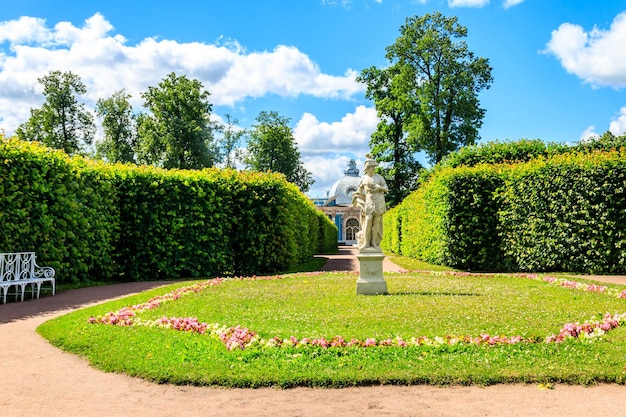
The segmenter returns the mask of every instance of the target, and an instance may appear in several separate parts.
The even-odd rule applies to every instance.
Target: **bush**
[[[100,171],[100,165],[80,158],[70,158],[63,152],[50,150],[37,144],[2,138],[0,142],[0,239],[0,252],[32,251],[37,253],[39,264],[56,268],[58,283],[108,278],[117,274],[117,266],[114,261],[114,245],[119,226],[119,215],[116,194],[105,172]]]
[[[623,209],[626,205],[626,149],[608,152],[590,151],[559,154],[548,157],[540,157],[525,163],[513,164],[462,166],[455,168],[440,168],[416,191],[386,215],[384,247],[388,250],[428,262],[461,269],[486,270],[595,272],[614,273],[626,271],[626,217]]]
[[[336,250],[336,228],[294,185],[287,182],[282,175],[208,169],[201,171],[167,170],[151,167],[97,162],[51,150],[36,144],[1,138],[0,147],[0,250],[4,252],[36,251],[43,264],[56,268],[59,283],[87,280],[152,280],[236,274],[272,273],[287,270],[296,264],[307,260],[321,249],[328,251]]]
[[[538,139],[519,139],[521,140],[505,142],[495,141],[477,145],[466,146],[457,151],[450,154],[441,161],[440,167],[444,168],[453,168],[463,166],[475,166],[481,164],[494,164],[526,162],[539,157],[547,157],[551,155],[569,152],[570,148],[565,144],[547,143]]]
[[[170,171],[147,166],[116,165],[114,169],[115,185],[118,195],[120,215],[120,230],[116,244],[116,254],[122,269],[123,278],[129,280],[151,280],[190,277],[212,276],[232,270],[231,236],[233,231],[233,220],[228,213],[233,201],[226,187],[230,183],[227,175],[223,176],[214,171]]]
[[[497,189],[502,186],[502,181],[496,170],[489,166],[483,165],[478,168],[442,169],[419,189],[386,215],[385,238],[382,245],[388,250],[435,264],[446,265],[461,269],[484,270],[497,270],[503,268],[503,258],[500,247],[497,225],[498,200],[493,198]]]
[[[500,217],[504,248],[507,255],[511,257],[520,270],[547,271],[575,271],[593,273],[614,273],[626,271],[626,217],[623,210],[626,205],[626,150],[621,151],[568,154],[523,165],[512,171],[508,180]]]

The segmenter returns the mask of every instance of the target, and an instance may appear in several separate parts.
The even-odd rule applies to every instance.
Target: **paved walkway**
[[[358,251],[355,247],[349,246],[340,246],[337,254],[331,255],[319,255],[320,257],[329,258],[323,269],[325,271],[359,271],[359,265],[357,257]],[[626,285],[626,276],[620,275],[567,275],[566,277],[573,279],[580,278],[589,279],[605,283]],[[389,257],[385,257],[383,263],[383,272],[406,272],[406,270],[393,263]]]
[[[358,260],[356,257],[358,253],[358,249],[356,247],[348,246],[340,246],[337,254],[329,255],[321,255],[319,256],[329,259],[322,270],[326,271],[359,271],[359,265]],[[389,260],[389,257],[385,257],[383,261],[383,272],[393,272],[406,271]]]
[[[440,417],[457,416],[472,417],[487,416],[564,417],[609,416],[626,417],[626,386],[604,385],[589,387],[558,385],[552,390],[539,390],[536,385],[509,384],[486,387],[377,386],[340,389],[228,389],[186,386],[158,385],[124,375],[103,372],[90,367],[82,358],[57,350],[35,332],[36,327],[47,320],[74,310],[163,285],[168,282],[144,282],[78,289],[23,302],[0,303],[0,405],[0,417],[123,417],[148,416],[152,417],[239,416],[269,417],[282,416],[417,416]],[[355,248],[341,248],[338,254],[329,256],[328,270],[356,270]],[[400,269],[387,261],[383,268],[388,271]]]

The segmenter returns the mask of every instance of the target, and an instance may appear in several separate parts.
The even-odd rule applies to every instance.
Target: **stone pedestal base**
[[[387,294],[387,286],[383,276],[383,267],[382,265],[385,255],[379,252],[369,253],[365,252],[357,255],[360,265],[360,274],[357,283],[357,295],[370,295]]]

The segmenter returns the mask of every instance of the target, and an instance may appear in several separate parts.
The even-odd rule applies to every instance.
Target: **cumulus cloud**
[[[335,181],[343,176],[349,159],[354,159],[358,162],[364,160],[364,156],[369,150],[369,142],[371,135],[375,130],[378,120],[376,109],[358,105],[354,113],[347,114],[338,122],[320,122],[313,114],[305,113],[294,129],[294,134],[305,168],[312,172],[315,183],[309,192],[310,196],[324,196]]]
[[[596,131],[596,127],[594,125],[590,125],[590,126],[586,128],[580,136],[579,140],[584,143],[589,141],[600,136]]]
[[[294,133],[300,151],[303,156],[312,156],[327,153],[343,153],[348,149],[357,154],[365,154],[368,149],[370,137],[378,122],[377,114],[375,109],[361,105],[356,108],[354,113],[346,114],[339,122],[320,122],[313,114],[305,113],[295,126]]]
[[[509,8],[517,5],[523,3],[524,0],[505,0],[503,4],[504,8],[507,9]]]
[[[167,39],[147,38],[134,45],[129,45],[125,36],[113,33],[113,26],[99,12],[85,21],[81,28],[66,21],[49,28],[45,20],[31,17],[22,17],[16,20],[0,22],[0,124],[9,133],[29,117],[29,109],[40,105],[43,100],[38,79],[53,70],[71,71],[79,75],[87,87],[88,94],[83,98],[88,106],[93,106],[98,99],[108,97],[114,92],[123,88],[133,97],[131,101],[134,107],[141,107],[140,93],[157,84],[171,71],[198,79],[211,94],[211,102],[216,105],[233,106],[248,98],[256,98],[271,94],[290,97],[305,95],[322,98],[348,99],[362,91],[363,86],[355,81],[356,72],[349,69],[342,75],[331,75],[323,73],[316,63],[295,47],[279,45],[271,51],[248,52],[235,41],[211,44],[197,42],[181,43]]]
[[[453,8],[456,7],[482,7],[488,4],[489,4],[489,0],[448,0],[448,5]]]
[[[617,117],[610,122],[609,129],[614,135],[619,136],[626,134],[626,106],[621,108],[619,113]]]
[[[344,172],[347,167],[349,160],[354,159],[346,155],[334,154],[323,157],[318,156],[303,158],[303,164],[305,168],[313,173],[313,178],[315,182],[307,194],[312,197],[326,197],[333,184],[339,179],[344,176]],[[354,158],[361,172],[362,170],[363,159],[358,159]]]
[[[581,26],[570,23],[562,23],[558,29],[554,30],[544,52],[555,55],[567,72],[575,75],[595,87],[608,86],[616,88],[626,87],[626,41],[626,11],[615,17],[609,29],[605,30],[595,27],[587,33]]]

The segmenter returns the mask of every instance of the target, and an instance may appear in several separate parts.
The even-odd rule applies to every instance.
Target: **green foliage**
[[[96,112],[98,116],[102,118],[102,125],[104,136],[104,140],[100,142],[96,143],[97,156],[103,158],[110,162],[135,163],[136,133],[136,128],[134,125],[134,117],[132,113],[132,107],[128,100],[132,97],[123,90],[115,92],[110,98],[104,99],[99,99],[96,105]]]
[[[485,112],[479,105],[478,94],[481,90],[489,88],[492,82],[491,69],[487,59],[475,57],[462,39],[467,36],[467,29],[459,24],[456,17],[446,17],[439,13],[407,18],[395,42],[386,48],[389,65],[383,69],[372,67],[363,70],[357,80],[367,85],[366,97],[373,100],[381,120],[372,136],[370,143],[372,153],[382,164],[380,170],[390,186],[387,202],[392,207],[400,203],[409,193],[417,188],[421,166],[416,159],[416,152],[425,151],[432,163],[438,163],[446,155],[462,146],[475,143]]]
[[[622,148],[626,148],[626,134],[619,136],[614,135],[611,131],[607,131],[599,137],[593,137],[589,139],[583,140],[575,146],[575,150],[586,151],[601,150],[608,151]]]
[[[229,114],[225,114],[226,124],[216,124],[215,128],[217,132],[221,133],[221,138],[218,139],[219,145],[219,158],[223,167],[227,168],[236,169],[237,161],[242,158],[242,153],[239,147],[242,140],[245,137],[246,131],[237,127],[238,121],[237,119],[233,119]]]
[[[234,219],[227,216],[232,200],[227,189],[228,178],[223,178],[215,171],[192,171],[164,170],[152,167],[116,166],[115,178],[120,210],[120,229],[117,252],[123,268],[123,276],[129,280],[151,280],[187,277],[212,276],[229,270],[233,260],[229,243]]]
[[[16,134],[20,139],[30,141],[38,141],[49,147],[63,150],[70,155],[78,153],[82,148],[84,144],[91,144],[95,133],[95,127],[92,114],[84,109],[84,104],[79,104],[75,95],[86,94],[86,88],[79,76],[70,72],[63,72],[56,70],[37,80],[45,87],[43,92],[46,100],[40,109],[31,109],[31,118],[16,129]]]
[[[357,81],[367,84],[366,97],[373,100],[377,110],[378,116],[381,119],[371,137],[370,143],[371,151],[375,159],[383,163],[378,169],[380,174],[385,178],[389,186],[389,192],[386,198],[387,204],[392,207],[398,204],[412,191],[416,189],[418,174],[422,165],[415,159],[415,152],[418,150],[414,143],[409,142],[405,133],[406,124],[413,111],[413,103],[402,99],[405,93],[405,81],[397,65],[382,69],[373,67],[363,70]]]
[[[427,153],[432,162],[437,163],[446,155],[464,145],[472,144],[479,138],[478,133],[485,111],[479,105],[478,94],[481,90],[489,88],[493,80],[488,59],[476,57],[468,48],[466,42],[461,40],[467,36],[467,29],[459,24],[457,17],[446,17],[439,12],[419,17],[409,17],[399,30],[401,34],[392,45],[387,47],[387,59],[398,68],[394,73],[402,79],[398,84],[399,88],[393,94],[407,106],[412,106],[402,127],[408,135],[407,141]]]
[[[3,138],[0,142],[0,239],[0,246],[3,252],[35,251],[42,265],[54,267],[57,272],[56,276],[59,283],[109,278],[118,272],[114,260],[114,246],[119,227],[117,197],[107,173],[100,165],[77,157],[71,158],[61,151],[53,151],[38,144]]]
[[[504,142],[496,141],[466,146],[446,156],[439,165],[439,167],[449,167],[454,168],[462,165],[469,166],[473,166],[484,163],[487,164],[493,164],[526,162],[542,156],[547,157],[551,155],[572,151],[569,146],[555,143],[547,143],[539,139],[530,140],[528,139],[519,139],[521,140]]]
[[[447,198],[447,192],[450,179],[446,176],[438,176],[405,199],[403,203],[385,214],[384,221],[385,238],[381,244],[386,250],[399,249],[398,254],[419,259],[434,264],[446,264],[449,244],[449,237],[447,233],[447,220],[450,210],[450,204]],[[392,232],[397,236],[389,236]],[[389,246],[392,241],[394,246]]]
[[[534,148],[535,143],[522,143],[521,147],[503,147],[516,152],[502,152],[499,144],[492,145],[479,159],[508,160],[510,155],[524,156],[524,152],[516,153],[518,149],[539,149],[538,154],[549,153],[551,157],[539,157],[523,163],[494,165],[482,164],[471,166],[459,164],[457,168],[437,167],[421,187],[400,205],[386,214],[384,247],[388,250],[428,262],[462,269],[481,270],[565,271],[614,273],[626,271],[626,239],[623,209],[626,205],[626,150],[606,152],[591,151],[563,153],[558,146],[554,154],[547,148]],[[468,152],[466,161],[474,159],[476,153]]]
[[[607,382],[625,384],[626,376],[623,369],[626,329],[619,328],[592,342],[570,340],[563,343],[522,343],[517,345],[479,346],[462,344],[437,346],[345,348],[254,348],[228,351],[222,343],[205,334],[150,327],[129,327],[89,324],[87,319],[128,306],[143,303],[152,297],[173,291],[173,285],[76,311],[43,324],[36,330],[54,345],[83,356],[94,366],[107,371],[122,372],[156,382],[186,385],[218,385],[227,387],[294,386],[338,387],[378,384],[434,384],[487,385],[501,383],[541,383],[554,382],[580,384]],[[294,274],[271,280],[228,281],[196,294],[191,294],[140,315],[141,319],[157,319],[163,317],[196,317],[200,321],[228,326],[242,326],[256,332],[263,338],[331,338],[340,335],[345,339],[427,337],[498,335],[544,338],[559,331],[567,323],[599,320],[605,312],[623,312],[624,300],[604,294],[572,290],[517,276],[506,275],[470,276],[443,273],[433,274],[387,274],[389,296],[365,297],[356,295],[354,289],[355,274]]]
[[[548,159],[541,159],[522,165],[511,171],[504,196],[504,202],[500,214],[501,228],[506,254],[512,258],[521,270],[550,271],[577,271],[593,273],[614,273],[626,271],[626,219],[624,215],[626,204],[626,149],[620,151],[566,154]]]
[[[336,226],[324,213],[317,211],[319,238],[319,245],[316,253],[327,254],[337,253],[338,249],[337,246],[337,240],[338,230]]]
[[[152,164],[165,168],[200,169],[213,166],[217,159],[217,150],[213,140],[213,133],[209,118],[212,105],[208,102],[209,92],[203,90],[203,84],[197,80],[191,80],[184,76],[178,76],[174,73],[170,73],[167,77],[160,82],[157,87],[148,87],[148,91],[142,94],[144,105],[151,113],[147,115],[143,113],[138,119],[139,158],[141,162]]]
[[[504,181],[496,167],[482,165],[472,169],[461,168],[451,171],[448,184],[447,197],[450,206],[447,219],[447,254],[444,264],[458,269],[496,271],[508,270],[502,251],[502,246],[498,228],[498,212],[500,205],[497,192],[504,185]]]
[[[298,150],[292,130],[288,125],[290,119],[280,116],[276,111],[261,111],[256,119],[257,123],[250,132],[245,162],[249,169],[259,172],[275,172],[284,174],[287,180],[297,185],[302,192],[308,191],[313,182],[310,172],[305,169],[301,161],[301,156]]]
[[[236,275],[248,275],[253,273],[282,271],[307,260],[317,253],[336,250],[336,243],[337,230],[330,220],[321,214],[307,197],[299,191],[295,185],[285,181],[284,176],[279,174],[262,174],[255,172],[245,172],[240,174],[245,179],[234,193],[234,197],[237,201],[233,213],[238,220],[235,226],[233,242],[233,250],[235,254],[234,271]],[[334,240],[330,240],[328,235],[334,235]],[[322,231],[326,240],[322,241]]]
[[[336,227],[313,206],[312,202],[279,174],[239,173],[233,170],[166,170],[155,167],[102,163],[51,151],[39,145],[3,138],[0,145],[0,227],[3,232],[0,243],[3,252],[35,251],[45,264],[54,267],[60,284],[88,280],[152,280],[221,275],[230,273],[249,274],[283,271],[310,259],[315,253],[334,250],[337,243],[328,236],[336,236]]]

